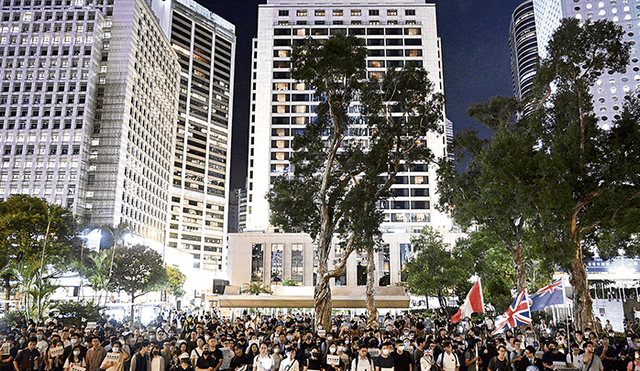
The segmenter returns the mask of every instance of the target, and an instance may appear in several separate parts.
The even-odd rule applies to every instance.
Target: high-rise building
[[[510,33],[509,37],[513,86],[515,95],[520,101],[524,97],[529,94],[532,88],[538,54],[535,19],[534,14],[533,0],[528,0],[517,6],[513,13],[510,24]]]
[[[270,0],[259,6],[258,35],[253,41],[252,91],[250,122],[250,134],[248,176],[247,230],[272,230],[269,221],[269,206],[265,196],[269,192],[271,180],[275,177],[293,173],[288,161],[292,152],[291,141],[313,117],[317,104],[311,87],[293,80],[290,75],[290,58],[292,47],[303,43],[309,36],[321,39],[340,33],[364,38],[370,54],[367,60],[369,76],[380,75],[389,67],[401,67],[408,63],[424,67],[438,92],[443,90],[440,42],[437,34],[435,5],[418,0],[391,1],[387,0],[374,0],[366,2],[338,1],[324,3],[308,0]],[[447,215],[436,210],[435,168],[426,164],[414,166],[412,171],[399,174],[394,187],[395,198],[381,205],[385,210],[384,229],[413,232],[427,225],[444,230],[451,229],[451,221]],[[446,155],[446,138],[444,134],[431,133],[426,140],[436,156]]]
[[[3,2],[0,29],[0,49],[2,85],[0,99],[0,142],[2,146],[2,160],[0,176],[0,198],[5,199],[12,195],[25,194],[44,198],[50,202],[71,208],[74,213],[82,215],[87,211],[85,202],[90,151],[95,112],[95,96],[99,78],[105,22],[103,12],[93,9],[52,7],[51,1],[33,0]]]
[[[171,179],[170,216],[167,245],[190,253],[193,257],[193,267],[215,272],[222,278],[226,275],[226,237],[229,190],[232,101],[236,37],[234,25],[191,0],[153,0],[152,5],[178,57],[181,68],[177,136],[174,149],[175,157]]]
[[[600,77],[591,91],[594,97],[594,104],[595,112],[599,119],[599,124],[603,127],[608,127],[611,121],[618,118],[625,97],[640,88],[640,68],[637,45],[640,41],[640,24],[636,21],[640,15],[637,5],[630,1],[626,0],[596,1],[586,0],[533,0],[539,53],[541,57],[545,57],[547,52],[546,48],[553,33],[560,24],[562,18],[574,17],[582,21],[607,19],[622,27],[625,33],[624,40],[632,42],[631,57],[631,63],[627,68],[626,73],[605,74]]]
[[[87,181],[87,207],[91,216],[91,223],[99,225],[114,225],[126,223],[132,233],[156,241],[164,241],[166,228],[169,197],[169,188],[176,128],[180,71],[177,56],[166,39],[152,10],[144,0],[115,0],[109,30],[105,30],[95,103],[96,111],[92,134]]]
[[[177,102],[180,71],[177,56],[164,36],[150,7],[141,0],[16,0],[3,2],[0,28],[1,72],[4,79],[0,99],[0,140],[3,152],[0,180],[0,197],[5,198],[14,194],[29,194],[69,207],[86,222],[98,225],[130,224],[130,231],[159,242],[164,238],[169,200],[168,194],[177,112]]]

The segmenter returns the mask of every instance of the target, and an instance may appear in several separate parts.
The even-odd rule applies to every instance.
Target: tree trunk
[[[526,269],[524,263],[524,259],[521,242],[516,241],[516,246],[512,251],[514,264],[516,272],[517,285],[517,289],[518,293],[522,292],[526,287],[526,275],[527,277]]]
[[[377,309],[374,296],[375,292],[375,271],[374,254],[375,250],[373,241],[371,241],[367,249],[368,263],[368,272],[366,292],[366,305],[368,317],[367,323],[368,327],[377,330],[379,326],[378,316]]]
[[[579,243],[576,248],[575,254],[570,263],[571,270],[569,280],[574,290],[573,303],[573,310],[574,324],[576,329],[584,331],[587,326],[593,329],[594,323],[593,306],[592,308],[593,301],[591,297],[588,285],[586,273],[586,268],[582,258],[582,251]]]
[[[331,322],[332,308],[331,290],[329,283],[330,276],[325,272],[323,275],[318,274],[317,283],[314,292],[314,298],[315,320],[316,330],[321,328],[326,330],[331,328],[332,320]]]
[[[5,313],[8,313],[9,309],[9,303],[11,291],[10,277],[6,277],[4,278],[5,292],[5,301],[6,299],[5,306]]]

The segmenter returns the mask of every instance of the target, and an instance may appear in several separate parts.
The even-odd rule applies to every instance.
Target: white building
[[[618,118],[626,95],[633,94],[640,86],[640,68],[636,43],[640,42],[640,24],[637,19],[640,15],[637,1],[623,0],[598,1],[594,0],[533,0],[539,53],[541,57],[545,57],[547,52],[546,48],[553,33],[560,24],[562,18],[574,17],[582,21],[607,19],[622,27],[625,33],[624,41],[631,41],[633,45],[631,51],[631,63],[627,68],[626,73],[605,74],[600,77],[591,91],[594,97],[594,104],[595,112],[599,119],[599,124],[606,129],[611,121]]]
[[[375,0],[366,2],[335,1],[330,3],[320,3],[307,0],[293,1],[271,0],[259,7],[258,36],[253,41],[252,96],[251,104],[247,202],[247,230],[273,231],[269,223],[269,206],[265,196],[269,192],[271,179],[291,171],[288,160],[292,152],[291,141],[314,115],[316,104],[312,90],[290,78],[290,57],[292,46],[300,44],[308,37],[326,38],[337,33],[356,35],[365,39],[369,49],[368,65],[370,73],[383,72],[390,66],[402,67],[408,61],[426,68],[436,90],[443,91],[441,52],[437,33],[435,5],[416,0],[404,1]],[[452,225],[448,216],[436,210],[435,168],[419,164],[410,172],[399,174],[394,190],[396,197],[383,205],[385,209],[385,229],[413,232],[428,224],[439,230],[450,230]],[[435,156],[446,156],[446,135],[433,133],[426,138]]]
[[[3,152],[0,180],[0,199],[15,194],[25,194],[44,198],[48,201],[67,206],[86,223],[105,225],[129,224],[132,232],[161,242],[166,228],[168,205],[168,189],[177,112],[179,64],[150,7],[143,0],[63,0],[25,0],[4,3],[0,28],[2,91],[0,98],[0,141]]]
[[[292,47],[303,43],[309,36],[322,39],[335,34],[355,35],[365,39],[369,54],[367,61],[369,76],[382,73],[389,67],[402,67],[409,62],[426,68],[437,92],[443,92],[441,52],[437,31],[435,5],[418,0],[373,0],[365,2],[343,1],[319,2],[307,0],[270,0],[259,6],[258,35],[253,41],[252,89],[247,196],[246,234],[229,234],[229,276],[231,285],[239,286],[252,280],[263,280],[266,284],[279,285],[284,280],[291,280],[302,286],[314,286],[317,264],[312,240],[305,234],[276,233],[278,228],[269,224],[269,204],[265,197],[273,178],[290,172],[291,140],[313,119],[316,105],[312,88],[290,78],[290,59]],[[376,283],[381,286],[392,286],[401,280],[400,273],[402,266],[411,255],[410,237],[427,225],[447,235],[444,240],[452,244],[459,234],[451,234],[453,223],[447,215],[436,210],[437,196],[435,167],[420,163],[408,172],[400,173],[393,188],[395,198],[381,204],[385,217],[382,227],[385,243],[376,255]],[[331,282],[337,286],[360,286],[365,284],[366,256],[353,253],[349,258],[345,275]],[[443,134],[432,133],[425,139],[436,157],[447,156],[447,135],[452,135],[451,122],[442,122]],[[341,251],[335,240],[332,257],[340,257]]]

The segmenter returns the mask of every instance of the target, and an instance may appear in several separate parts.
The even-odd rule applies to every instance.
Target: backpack
[[[372,370],[375,370],[373,363],[370,357],[367,354],[367,357],[366,357]],[[358,369],[358,365],[360,358],[358,355],[355,360],[355,370],[353,371],[357,371]]]

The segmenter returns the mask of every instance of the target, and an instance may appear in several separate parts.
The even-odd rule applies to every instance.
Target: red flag
[[[456,323],[464,318],[469,316],[473,313],[482,313],[485,311],[483,310],[484,304],[482,290],[481,286],[480,279],[478,279],[473,286],[467,295],[465,301],[456,314],[451,317],[451,322]]]

